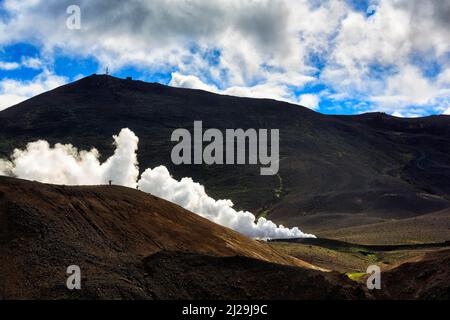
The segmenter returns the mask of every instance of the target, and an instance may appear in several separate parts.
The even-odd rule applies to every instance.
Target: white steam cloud
[[[113,136],[116,148],[113,156],[103,163],[99,163],[99,152],[95,149],[88,151],[79,151],[71,145],[56,144],[53,148],[45,141],[38,141],[27,144],[25,150],[15,149],[11,157],[11,161],[0,160],[0,174],[6,175],[10,175],[26,179],[39,181],[45,183],[76,185],[85,185],[106,184],[109,180],[113,180],[115,184],[131,187],[135,187],[139,172],[136,153],[139,139],[130,129],[122,129],[119,136]]]
[[[236,211],[231,200],[215,200],[207,195],[203,186],[189,178],[183,178],[179,181],[171,177],[167,168],[162,166],[146,170],[139,179],[139,172],[137,161],[138,138],[130,129],[122,129],[118,136],[113,136],[116,148],[114,154],[103,163],[99,162],[99,152],[95,149],[88,151],[79,151],[71,145],[56,144],[53,148],[45,141],[40,141],[29,143],[24,150],[15,149],[9,161],[0,159],[0,175],[7,175],[46,183],[76,185],[88,185],[107,184],[110,179],[116,184],[134,188],[138,185],[141,190],[175,203],[218,224],[228,227],[250,237],[263,239],[272,238],[293,238],[316,237],[313,235],[304,233],[296,227],[290,229],[274,223],[262,217],[257,220],[253,214],[247,211]]]

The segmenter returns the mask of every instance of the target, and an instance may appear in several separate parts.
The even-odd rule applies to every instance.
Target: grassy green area
[[[283,196],[284,192],[283,180],[280,174],[277,174],[278,180],[279,180],[279,184],[277,188],[275,190],[275,196],[278,200],[279,199]]]
[[[278,185],[274,190],[274,196],[276,199],[275,201],[282,199],[286,192],[285,188],[284,190],[283,180],[280,174],[278,174],[277,173]],[[271,211],[271,209],[269,208],[261,211],[257,214],[257,218],[263,217],[266,218]]]
[[[257,216],[257,218],[262,218],[260,217],[267,218],[267,216],[270,212],[270,210],[264,210],[260,212]]]
[[[367,273],[357,272],[349,272],[344,274],[350,279],[354,281],[355,281],[359,282],[363,280],[363,278],[366,274]]]
[[[346,252],[350,252],[358,254],[358,253],[366,257],[368,261],[375,262],[376,262],[379,260],[376,253],[368,250],[364,248],[358,247],[352,247],[350,248],[346,248],[340,249],[341,251]]]

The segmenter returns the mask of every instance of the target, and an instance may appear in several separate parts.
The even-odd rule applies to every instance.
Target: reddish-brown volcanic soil
[[[364,297],[363,291],[350,281],[336,273],[313,270],[313,266],[295,258],[279,253],[264,243],[257,242],[211,222],[176,205],[142,192],[118,186],[103,186],[73,187],[49,185],[0,176],[0,298],[9,299],[59,299],[75,298],[98,299],[197,298],[349,298]],[[69,265],[79,265],[82,273],[82,291],[69,291],[66,287],[66,270]]]

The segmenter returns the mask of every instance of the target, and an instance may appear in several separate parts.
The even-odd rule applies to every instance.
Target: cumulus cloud
[[[18,69],[24,67],[32,69],[37,69],[41,68],[42,64],[41,60],[37,58],[33,57],[23,57],[20,63],[16,62],[8,62],[0,61],[0,70],[5,70],[9,71]]]
[[[214,85],[209,85],[200,80],[199,78],[193,75],[184,75],[177,72],[173,72],[171,80],[169,84],[170,85],[175,87],[184,88],[196,89],[208,91],[216,93],[219,93],[219,89]]]
[[[136,153],[138,148],[138,138],[130,129],[122,129],[119,135],[113,137],[116,148],[114,154],[103,163],[99,162],[99,152],[95,149],[88,151],[79,151],[71,145],[56,144],[53,148],[45,141],[38,141],[29,143],[24,150],[16,149],[13,153],[10,160],[0,160],[0,174],[48,183],[74,185],[88,185],[107,184],[110,179],[115,184],[134,188],[138,185],[142,191],[148,192],[177,204],[214,222],[233,229],[251,237],[264,239],[269,238],[284,238],[315,237],[311,235],[302,233],[297,227],[291,229],[276,225],[272,222],[264,218],[256,219],[252,213],[245,211],[236,211],[231,200],[215,200],[207,195],[203,186],[189,178],[184,178],[179,181],[172,178],[166,167],[162,166],[145,170],[139,180],[139,172]]]
[[[438,17],[450,9],[448,1],[435,1],[431,2],[402,0],[394,1],[378,1],[374,7],[375,13],[368,17],[359,12],[350,12],[342,19],[339,32],[333,42],[335,46],[321,75],[321,79],[340,92],[346,92],[348,96],[374,102],[375,108],[380,111],[425,114],[431,110],[439,112],[443,100],[448,99],[449,95],[448,87],[438,80],[425,75],[426,71],[422,69],[431,61],[442,65],[441,75],[447,71],[448,59],[443,56],[450,51],[448,40],[450,23]],[[421,57],[420,62],[413,62],[416,57]]]
[[[303,94],[305,95],[301,95],[300,98],[299,104],[306,107],[314,110],[318,108],[320,100],[319,96],[311,94]]]
[[[242,97],[271,99],[293,103],[299,103],[299,101],[295,95],[290,89],[288,83],[284,82],[281,77],[273,75],[271,80],[266,82],[266,83],[249,87],[241,86],[235,86],[227,88],[223,90],[220,89],[216,86],[207,84],[197,77],[192,75],[184,75],[174,71],[169,85],[177,87],[204,90],[215,93]],[[307,83],[316,80],[312,77],[306,76],[298,76],[295,80],[297,84],[302,86]]]
[[[68,78],[56,75],[45,69],[44,71],[31,80],[21,81],[7,78],[0,81],[0,111],[4,109],[19,103],[34,96],[55,88],[66,83]],[[33,64],[37,62],[29,62]]]
[[[113,71],[126,66],[135,66],[150,71],[166,72],[177,71],[176,76],[184,75],[185,79],[171,79],[174,85],[193,87],[221,93],[255,97],[267,97],[299,103],[298,92],[303,92],[306,77],[325,85],[334,91],[334,98],[343,97],[371,102],[375,109],[391,112],[399,111],[406,112],[413,106],[420,113],[442,112],[442,106],[450,97],[449,84],[438,80],[449,70],[450,6],[449,1],[393,0],[368,1],[370,14],[351,5],[351,1],[337,0],[282,0],[278,1],[202,0],[180,1],[151,0],[124,1],[118,0],[78,1],[82,14],[81,30],[69,30],[66,26],[66,8],[73,3],[69,0],[5,0],[1,5],[9,17],[0,21],[0,45],[15,42],[29,42],[40,46],[43,53],[48,56],[61,52],[84,57],[95,57],[103,67],[107,65]],[[428,62],[439,65],[435,75],[427,75],[426,66]],[[418,81],[417,86],[411,86],[407,74],[412,74]]]
[[[21,61],[21,66],[32,69],[39,69],[43,66],[43,62],[38,58],[34,57],[23,57]]]
[[[0,69],[3,70],[11,70],[18,69],[20,66],[21,65],[15,62],[4,62],[0,61]]]
[[[388,78],[385,85],[384,95],[372,97],[371,100],[377,102],[385,109],[404,108],[410,105],[417,105],[415,106],[425,105],[438,96],[438,89],[434,86],[432,82],[425,78],[416,67],[410,66],[406,66],[398,73]]]

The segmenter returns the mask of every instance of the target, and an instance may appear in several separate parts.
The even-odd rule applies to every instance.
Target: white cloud
[[[177,72],[173,72],[175,73],[172,73],[172,77],[170,82],[169,85],[176,87],[185,88],[196,89],[208,91],[216,93],[220,93],[217,87],[213,85],[209,85],[200,80],[198,77],[191,75],[184,75]]]
[[[20,68],[20,64],[19,64],[15,62],[4,62],[0,61],[0,70],[14,70]]]
[[[4,79],[0,81],[0,111],[21,102],[34,96],[55,88],[64,84],[68,81],[65,77],[58,76],[46,70],[45,70],[30,81],[20,81],[12,79]]]
[[[393,1],[385,0],[378,3],[375,14],[368,18],[363,13],[351,12],[342,20],[340,29],[335,40],[335,47],[330,56],[330,60],[321,76],[322,80],[340,93],[347,92],[345,96],[374,102],[374,109],[398,114],[421,115],[441,110],[443,101],[450,97],[448,86],[445,81],[448,70],[446,63],[442,64],[443,72],[436,79],[426,78],[417,65],[413,65],[412,56],[419,56],[426,57],[425,61],[445,61],[443,54],[450,51],[447,39],[450,35],[449,28],[449,21],[441,18],[443,12],[450,12],[450,3],[443,1],[428,2],[420,1]]]
[[[21,65],[28,68],[33,69],[40,69],[43,65],[42,61],[40,59],[33,57],[24,57],[23,59],[22,57]]]
[[[396,74],[388,78],[386,82],[386,86],[382,96],[375,96],[370,99],[375,102],[383,109],[391,110],[394,108],[407,108],[411,105],[419,106],[428,104],[436,97],[438,96],[438,88],[421,74],[417,68],[408,65],[403,68]]]
[[[299,101],[289,87],[289,83],[286,83],[276,75],[272,75],[270,80],[263,84],[257,85],[250,87],[238,86],[234,86],[221,90],[216,87],[218,86],[207,84],[194,75],[184,75],[174,71],[169,85],[178,87],[204,90],[215,93],[242,97],[259,98],[272,99],[281,101],[285,101],[298,104]],[[294,79],[297,85],[302,86],[307,83],[316,80],[312,77],[306,76],[298,76],[296,80],[294,76],[290,79]]]
[[[13,40],[29,41],[40,44],[45,54],[51,55],[56,49],[85,56],[91,55],[97,58],[103,66],[108,65],[113,71],[125,65],[134,65],[158,71],[176,67],[180,74],[191,75],[204,79],[213,79],[220,84],[221,91],[254,97],[266,97],[296,102],[295,96],[290,90],[301,87],[311,68],[304,65],[305,48],[298,40],[298,28],[292,24],[300,21],[297,16],[292,16],[291,2],[262,0],[258,1],[220,0],[213,2],[200,0],[186,1],[164,1],[160,0],[128,2],[118,1],[81,1],[82,30],[68,30],[65,24],[66,14],[65,10],[71,2],[58,0],[39,1],[7,0],[4,5],[11,15],[9,22],[0,27],[4,31],[0,37],[0,43]],[[220,52],[216,65],[211,65],[205,55],[212,50]],[[306,14],[310,11],[308,0],[295,2],[295,7]],[[214,87],[208,83],[206,89],[210,90]],[[198,82],[195,87],[202,85]]]
[[[439,74],[437,81],[438,85],[446,88],[450,89],[450,68],[448,68]]]
[[[320,99],[319,96],[312,94],[304,94],[300,96],[300,99],[299,104],[313,110],[317,109],[319,106]]]
[[[24,67],[34,69],[40,69],[42,66],[42,62],[40,59],[32,57],[23,57],[20,63],[16,62],[4,62],[0,61],[0,70],[5,70],[9,71],[18,69]]]

